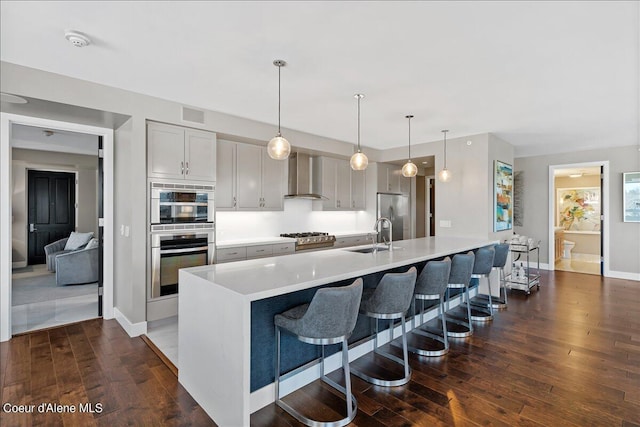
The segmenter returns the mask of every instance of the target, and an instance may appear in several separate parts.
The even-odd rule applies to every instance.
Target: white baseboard
[[[115,307],[114,306],[113,310],[115,318],[122,327],[127,333],[131,337],[136,337],[147,333],[147,322],[131,323],[128,318]]]
[[[609,270],[605,276],[608,277],[622,279],[637,281],[640,281],[640,273],[632,273],[628,272],[616,271]]]
[[[290,376],[284,374],[285,379],[281,380],[280,385],[280,395],[284,396],[320,378],[320,363],[312,363],[311,366],[299,368],[301,370]],[[275,401],[275,385],[271,383],[255,391],[250,394],[250,412],[253,413]],[[368,340],[349,349],[349,361],[351,362],[368,353],[373,352],[373,340]],[[328,373],[342,367],[341,351],[325,358],[325,372]],[[389,331],[381,331],[378,336],[378,345],[381,346],[389,342]],[[424,322],[431,320],[438,316],[438,308],[433,308],[424,314]],[[451,299],[450,307],[453,308],[461,304],[461,299],[460,294]],[[400,324],[394,328],[394,338],[400,337],[402,328]],[[406,329],[408,333],[413,327],[413,322],[410,318],[406,320]],[[477,288],[470,289],[470,297],[474,296],[478,293]]]

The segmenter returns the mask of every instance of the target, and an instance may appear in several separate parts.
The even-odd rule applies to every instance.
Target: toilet
[[[570,241],[566,240],[563,240],[563,251],[562,258],[565,259],[571,259],[571,252],[575,245],[575,242]]]

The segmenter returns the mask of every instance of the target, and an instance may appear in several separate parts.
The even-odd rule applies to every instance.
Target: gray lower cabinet
[[[258,245],[242,246],[227,248],[217,249],[216,254],[216,263],[222,263],[236,261],[259,258],[282,255],[291,254],[295,252],[295,242],[286,242],[285,243]]]
[[[338,248],[356,246],[364,245],[368,244],[372,244],[371,235],[358,235],[360,236],[337,237],[334,244],[334,248]]]

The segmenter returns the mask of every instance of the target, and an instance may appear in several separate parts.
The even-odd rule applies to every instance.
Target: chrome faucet
[[[383,217],[379,217],[376,221],[374,225],[374,231],[378,232],[378,225],[382,222],[386,221],[389,225],[389,242],[386,242],[383,235],[383,240],[385,244],[389,247],[389,251],[391,252],[393,251],[392,240],[392,223],[389,218]]]

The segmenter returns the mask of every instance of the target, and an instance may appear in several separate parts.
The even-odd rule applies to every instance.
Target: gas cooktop
[[[329,234],[325,232],[302,232],[298,233],[283,233],[279,237],[296,238],[296,251],[319,248],[332,247],[335,241],[335,236]]]

